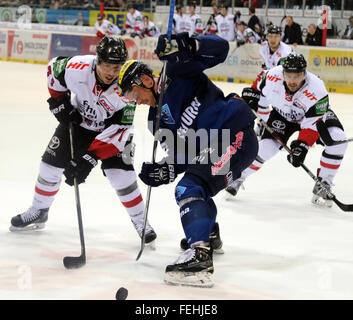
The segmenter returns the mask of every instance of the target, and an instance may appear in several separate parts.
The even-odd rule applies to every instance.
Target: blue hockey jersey
[[[184,139],[187,145],[187,134],[190,129],[196,130],[205,129],[209,134],[212,129],[225,129],[230,128],[236,131],[242,130],[252,124],[255,118],[248,105],[234,94],[231,94],[225,97],[221,89],[216,86],[207,76],[203,71],[206,69],[211,68],[224,61],[229,50],[229,46],[228,42],[215,35],[197,36],[196,38],[199,42],[199,48],[192,58],[187,61],[180,61],[176,63],[167,62],[167,67],[166,71],[167,81],[163,99],[161,116],[160,129],[170,129],[175,135],[175,139]],[[153,121],[153,128],[155,128],[155,122],[157,107],[151,107],[149,111],[149,121]],[[174,153],[174,159],[180,158],[174,149],[174,146],[166,146],[169,153]],[[181,166],[178,171],[183,171],[185,167]]]

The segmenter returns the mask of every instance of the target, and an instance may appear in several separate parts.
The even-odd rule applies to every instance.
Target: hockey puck
[[[128,290],[126,288],[122,287],[118,289],[116,293],[116,300],[126,300],[126,299],[128,295]]]

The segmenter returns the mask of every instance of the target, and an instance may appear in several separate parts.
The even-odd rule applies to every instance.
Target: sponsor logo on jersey
[[[181,117],[181,125],[177,132],[180,138],[185,138],[187,132],[189,128],[193,125],[194,121],[198,115],[199,109],[200,105],[202,104],[198,101],[197,97],[195,97],[189,106],[186,108]]]
[[[125,106],[123,110],[123,114],[121,119],[121,123],[126,124],[132,124],[133,122],[135,113],[136,105],[134,102],[131,102]]]
[[[322,99],[315,104],[315,108],[316,112],[317,115],[321,115],[325,113],[328,109],[329,103],[328,97],[326,97]]]
[[[104,100],[106,99],[100,98],[99,101],[100,103],[104,108],[105,109],[109,112],[114,112],[114,108],[108,105],[108,103]]]
[[[175,124],[175,121],[172,115],[169,107],[168,104],[166,104],[162,106],[161,113],[161,118],[164,123],[169,124]]]
[[[82,70],[86,67],[90,65],[89,64],[85,64],[77,62],[73,63],[74,62],[70,62],[69,65],[67,65],[66,69],[70,69],[71,67],[71,69]]]
[[[65,68],[67,64],[67,63],[70,58],[68,56],[68,58],[57,60],[54,62],[53,67],[54,77],[57,78]]]
[[[227,153],[222,154],[221,159],[219,162],[214,163],[214,164],[211,168],[213,176],[217,175],[219,171],[223,168],[225,164],[229,162],[232,156],[237,153],[237,150],[242,147],[243,137],[244,133],[241,131],[235,135],[236,137],[236,141],[231,143],[231,145],[227,147],[226,152]]]
[[[313,100],[317,100],[317,98],[312,94],[314,93],[311,93],[307,90],[306,89],[303,93],[303,95],[304,95],[312,101]]]
[[[269,75],[267,75],[267,79],[270,81],[275,82],[282,80],[281,78],[275,76]]]
[[[48,146],[49,148],[53,150],[57,149],[60,145],[60,141],[58,137],[57,136],[53,136]]]
[[[280,120],[275,120],[272,122],[272,126],[274,129],[281,130],[285,129],[286,126],[285,123]]]

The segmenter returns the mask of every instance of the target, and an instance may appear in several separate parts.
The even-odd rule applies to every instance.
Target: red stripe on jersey
[[[121,203],[125,206],[123,207],[130,208],[136,206],[138,204],[143,201],[143,199],[141,195],[141,193],[139,196],[132,200],[131,201],[123,202]]]
[[[326,163],[322,161],[320,161],[320,165],[323,167],[330,169],[338,169],[340,166],[340,164],[336,165]]]
[[[60,189],[50,192],[39,189],[36,185],[35,187],[35,192],[41,195],[46,196],[54,196],[59,190]]]
[[[50,95],[52,98],[56,99],[64,95],[65,95],[70,91],[63,91],[65,92],[59,91],[57,91],[50,88],[48,88]]]
[[[256,166],[252,164],[248,167],[251,169],[256,171],[260,169],[261,167]]]
[[[298,140],[304,141],[308,146],[312,146],[315,143],[319,136],[318,132],[314,130],[310,129],[302,129],[299,133]]]
[[[112,144],[101,141],[96,139],[92,143],[88,149],[88,151],[90,151],[94,153],[99,159],[103,160],[111,157],[119,153],[120,151],[117,147]]]
[[[265,115],[270,114],[270,111],[264,112],[258,110],[257,112],[258,114],[262,114]]]

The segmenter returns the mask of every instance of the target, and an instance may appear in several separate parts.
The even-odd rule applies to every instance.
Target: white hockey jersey
[[[315,142],[318,136],[316,124],[320,119],[325,118],[326,113],[329,108],[329,102],[328,93],[322,80],[310,72],[306,72],[305,82],[301,88],[294,94],[290,94],[286,89],[284,83],[283,69],[281,65],[267,71],[263,71],[260,77],[254,82],[253,87],[259,90],[266,99],[279,114],[289,122],[299,123],[301,128],[299,135],[299,139],[304,141],[310,146]],[[279,123],[277,130],[282,130]]]
[[[200,35],[203,34],[203,26],[201,17],[197,14],[193,14],[195,15],[186,15],[186,27],[187,31],[189,34],[189,36],[192,36],[194,34]]]
[[[234,15],[230,14],[226,15],[225,17],[220,14],[215,17],[215,20],[217,24],[218,32],[218,36],[228,41],[234,41],[235,37],[235,32]]]
[[[250,28],[246,28],[243,33],[239,30],[237,30],[236,37],[235,41],[242,43],[259,43],[257,42],[261,39],[259,35],[254,31]]]
[[[148,24],[142,23],[142,27],[141,34],[142,36],[153,37],[159,37],[159,36],[161,33],[158,27],[152,21],[148,21]]]
[[[136,9],[132,15],[129,11],[126,16],[126,21],[125,25],[126,31],[128,34],[135,33],[139,34],[141,32],[142,16],[141,12],[137,10]]]
[[[48,88],[51,96],[56,99],[65,94],[71,94],[71,103],[75,109],[77,109],[83,119],[80,126],[88,130],[100,132],[95,139],[88,150],[93,152],[101,159],[106,159],[122,151],[124,147],[129,135],[133,133],[133,128],[132,124],[135,110],[135,104],[130,102],[125,98],[120,95],[120,90],[116,81],[104,91],[97,83],[95,74],[96,62],[96,56],[92,55],[83,55],[85,56],[63,57],[54,58],[49,62],[47,73]],[[113,124],[106,128],[104,121],[118,112],[122,113],[118,124]]]
[[[97,21],[94,26],[96,33],[97,36],[100,37],[104,37],[104,35],[119,35],[121,34],[121,30],[115,25],[109,21],[104,19],[101,25],[100,26],[98,21]]]
[[[267,40],[261,43],[260,49],[260,54],[264,60],[265,68],[266,69],[270,69],[278,65],[283,59],[289,55],[289,54],[294,52],[292,48],[288,45],[284,43],[281,41],[279,46],[277,50],[273,53],[271,55],[270,48]]]
[[[187,18],[185,14],[181,15],[177,14],[174,14],[173,19],[173,33],[177,34],[178,33],[185,32],[189,32],[186,23]]]

